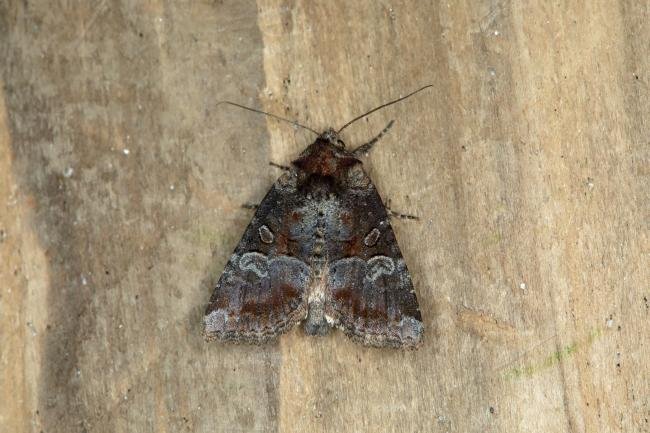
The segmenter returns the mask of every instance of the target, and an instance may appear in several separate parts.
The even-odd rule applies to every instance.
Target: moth
[[[353,150],[347,150],[340,136],[341,131],[355,121],[379,109],[402,100],[430,86],[380,106],[350,121],[337,131],[331,128],[321,133],[292,121],[230,102],[226,103],[252,111],[263,113],[308,129],[318,135],[274,184],[261,202],[217,283],[204,316],[204,335],[207,340],[220,340],[251,343],[265,343],[302,321],[308,335],[326,335],[331,328],[339,328],[356,342],[375,347],[416,348],[421,341],[424,329],[417,299],[410,275],[390,223],[391,216],[372,182],[362,167],[361,156],[367,153],[392,125],[393,121],[375,138]]]

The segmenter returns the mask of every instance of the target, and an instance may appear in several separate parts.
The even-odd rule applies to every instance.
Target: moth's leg
[[[356,148],[353,152],[354,155],[359,157],[367,154],[371,149],[389,130],[394,124],[394,120],[391,120],[385,128],[375,137],[366,143]]]
[[[392,217],[403,219],[412,220],[416,220],[420,219],[417,216],[408,214],[404,214],[393,211],[390,209],[388,209],[389,213],[389,216]]]
[[[259,206],[259,204],[248,203],[244,203],[243,205],[242,203],[242,208],[252,210],[256,210]]]
[[[273,162],[269,162],[269,164],[270,166],[278,168],[283,170],[288,171],[290,170],[290,167],[278,164]]]
[[[389,218],[395,218],[411,220],[416,220],[420,219],[418,217],[413,215],[400,213],[392,210],[390,206],[391,206],[391,201],[389,198],[387,201],[386,207],[387,213],[388,211]]]

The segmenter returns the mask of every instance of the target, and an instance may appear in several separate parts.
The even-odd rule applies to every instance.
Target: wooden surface
[[[0,432],[650,432],[650,249],[649,6],[647,1],[527,2],[487,1],[443,2],[389,1],[149,1],[0,2],[0,11]],[[280,172],[267,162],[287,164],[314,138],[306,131],[214,103],[227,98],[293,118],[319,130],[344,123],[357,114],[429,82],[434,89],[376,114],[344,131],[348,145],[362,143],[394,118],[397,123],[364,163],[382,195],[399,211],[419,215],[418,222],[397,221],[393,224],[418,294],[426,328],[424,346],[414,353],[356,346],[338,331],[324,338],[307,338],[299,328],[266,347],[207,345],[200,336],[202,314],[214,284],[252,214],[240,205],[260,200]]]

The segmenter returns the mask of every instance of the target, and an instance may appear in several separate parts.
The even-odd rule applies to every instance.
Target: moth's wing
[[[340,258],[329,265],[328,282],[331,298],[330,313],[345,333],[356,341],[369,345],[383,347],[415,347],[421,342],[423,331],[422,319],[410,275],[390,224],[386,209],[370,180],[362,171],[357,176],[356,188],[349,188],[341,197],[341,208],[340,231],[347,242],[341,242]]]
[[[288,172],[276,182],[260,204],[252,220],[226,266],[212,295],[204,317],[204,333],[207,339],[231,340],[258,343],[266,341],[276,336],[304,318],[306,314],[305,294],[310,278],[310,269],[303,261],[293,257],[288,245],[285,226],[286,214],[294,207],[297,198],[294,172]]]

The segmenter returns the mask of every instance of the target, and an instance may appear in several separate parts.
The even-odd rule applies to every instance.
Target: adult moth
[[[350,121],[338,130],[328,129],[322,133],[284,118],[264,113],[310,130],[318,136],[275,183],[259,205],[241,240],[227,263],[212,295],[204,317],[204,334],[207,339],[228,340],[252,343],[262,343],[272,339],[303,320],[305,332],[311,335],[324,335],[334,326],[356,341],[369,346],[414,348],[422,341],[423,323],[412,281],[389,220],[390,215],[371,180],[362,168],[361,156],[367,152],[392,125],[392,121],[377,137],[353,150],[347,150],[340,136],[341,131],[354,122],[379,109],[402,100],[430,86],[429,85],[401,98],[382,105]],[[238,104],[226,102],[251,111],[262,112]]]

